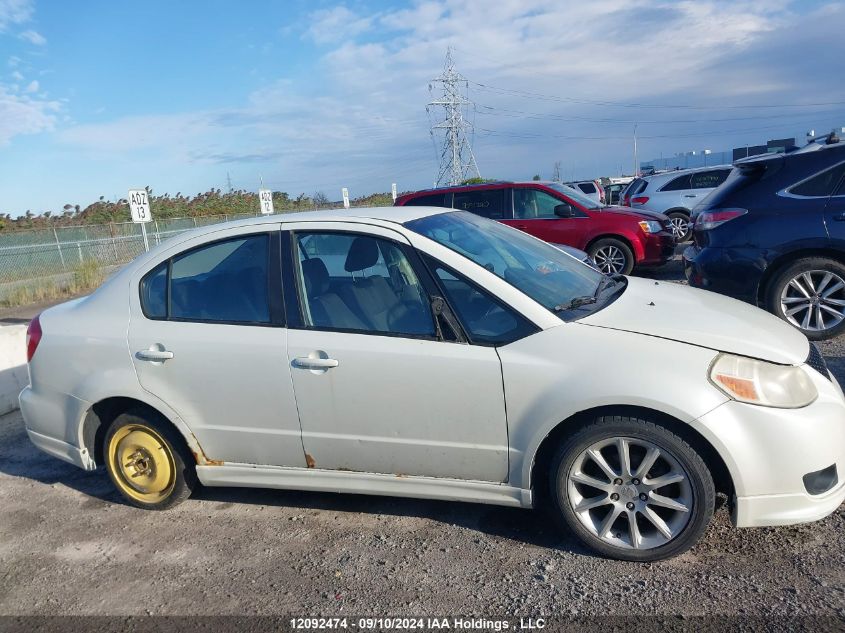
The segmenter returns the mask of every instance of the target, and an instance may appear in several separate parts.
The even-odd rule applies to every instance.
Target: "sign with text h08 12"
[[[272,191],[267,189],[259,189],[260,208],[262,214],[273,214],[274,210],[272,196]]]
[[[146,223],[152,220],[148,194],[146,190],[129,190],[128,196],[132,221],[136,223]]]

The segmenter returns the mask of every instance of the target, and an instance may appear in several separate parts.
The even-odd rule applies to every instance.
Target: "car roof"
[[[679,170],[671,170],[646,176],[640,176],[639,178],[652,182],[652,181],[664,178],[670,179],[682,175],[717,169],[731,169],[733,165],[727,164],[720,164],[711,166],[691,168]]]
[[[545,186],[567,184],[556,181],[548,180],[523,180],[519,181],[505,180],[499,180],[480,183],[476,183],[461,185],[452,185],[418,190],[404,194],[399,198],[406,199],[423,195],[442,193],[460,189],[460,190],[478,188],[482,189],[487,188],[493,188],[501,186],[524,185],[543,185]],[[590,180],[580,181],[581,182],[595,182]]]
[[[217,223],[205,226],[193,231],[195,235],[202,233],[202,229],[218,230],[222,227],[232,228],[244,226],[258,226],[266,224],[298,222],[321,222],[367,220],[375,220],[400,224],[421,218],[455,210],[441,207],[418,206],[402,207],[388,206],[390,207],[362,207],[346,209],[335,209],[274,214],[264,216],[234,220],[223,223]]]

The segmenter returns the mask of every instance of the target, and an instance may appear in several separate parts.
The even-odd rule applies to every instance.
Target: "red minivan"
[[[666,263],[674,255],[675,243],[669,218],[663,214],[614,206],[603,206],[574,189],[556,182],[531,181],[527,182],[499,182],[424,190],[401,196],[396,201],[396,206],[436,206],[468,211],[515,227],[550,243],[570,246],[586,251],[602,272],[629,274],[635,266],[658,266]]]

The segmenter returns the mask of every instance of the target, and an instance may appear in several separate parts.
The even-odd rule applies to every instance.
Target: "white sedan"
[[[28,340],[30,383],[19,397],[29,436],[40,449],[90,471],[103,464],[120,495],[139,508],[165,509],[189,497],[197,482],[210,486],[252,486],[458,500],[528,508],[544,505],[586,544],[606,556],[641,561],[662,559],[685,551],[701,537],[713,513],[717,491],[727,493],[735,526],[783,525],[818,520],[832,513],[845,498],[845,398],[817,350],[797,331],[762,310],[707,292],[645,279],[604,276],[556,248],[516,230],[465,212],[419,206],[293,214],[209,226],[171,239],[132,262],[91,295],[47,310],[31,323]]]

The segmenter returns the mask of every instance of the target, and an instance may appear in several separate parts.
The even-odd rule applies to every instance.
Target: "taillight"
[[[42,337],[42,328],[41,330],[39,315],[32,319],[27,329],[26,337],[27,355],[27,362],[31,362]]]
[[[636,204],[640,204],[642,205],[646,204],[649,200],[649,196],[638,196],[633,198],[632,198],[631,202]]]
[[[746,214],[748,211],[745,209],[733,208],[735,209],[718,209],[698,214],[695,219],[693,229],[696,230],[711,230],[731,220]]]
[[[630,206],[630,198],[628,195],[624,195],[619,203],[623,206]]]
[[[601,203],[605,203],[606,199],[606,195],[604,189],[598,181],[594,181],[599,193]]]

